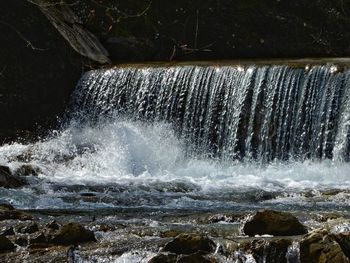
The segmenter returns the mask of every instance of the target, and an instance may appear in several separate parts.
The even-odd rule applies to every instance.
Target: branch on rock
[[[67,4],[63,5],[57,3],[48,5],[47,1],[41,0],[30,0],[28,1],[36,5],[37,5],[42,12],[48,19],[50,22],[67,41],[73,49],[83,56],[102,64],[110,63],[109,55],[107,50],[103,46],[94,34],[89,31],[83,27],[81,20],[74,13]]]

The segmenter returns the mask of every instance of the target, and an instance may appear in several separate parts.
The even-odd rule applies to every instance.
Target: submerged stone
[[[297,218],[290,213],[273,211],[271,210],[264,210],[256,213],[250,220],[245,223],[243,230],[245,234],[250,236],[261,235],[267,234],[277,236],[284,236],[299,235],[306,234],[307,230],[305,226],[301,224]]]

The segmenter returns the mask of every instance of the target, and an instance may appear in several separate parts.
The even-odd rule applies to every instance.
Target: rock
[[[25,164],[19,167],[19,168],[15,170],[14,175],[18,177],[23,176],[38,176],[38,174],[40,171],[40,169],[29,164]]]
[[[296,217],[288,213],[269,210],[264,210],[259,212],[258,212],[248,221],[244,224],[243,232],[247,235],[251,236],[267,234],[276,236],[280,236],[301,235],[307,233],[306,227],[301,224]]]
[[[13,206],[6,204],[0,204],[0,221],[5,220],[11,220],[9,219],[17,220],[21,220],[23,221],[32,219],[32,216],[26,213],[16,210],[15,209]]]
[[[5,210],[12,211],[16,209],[11,205],[9,204],[0,204],[0,210]]]
[[[29,242],[31,244],[42,244],[47,243],[47,239],[45,235],[42,233],[38,233],[34,234],[34,235],[30,237]]]
[[[339,244],[342,249],[342,250],[346,256],[350,259],[350,232],[345,232],[347,233],[343,233],[335,234],[331,235],[332,239],[336,240],[338,244]]]
[[[5,166],[0,166],[0,187],[11,188],[18,188],[23,186],[26,185],[26,182],[20,178],[12,175],[11,171],[10,171],[9,167]]]
[[[18,246],[24,247],[28,245],[28,239],[26,237],[20,236],[15,239],[15,244],[20,245]]]
[[[15,245],[7,238],[3,236],[0,236],[0,253],[2,252],[11,251],[15,249]]]
[[[38,225],[34,222],[30,223],[32,224],[26,225],[19,225],[16,230],[17,233],[27,234],[31,234],[36,232],[40,230],[39,229]]]
[[[3,228],[0,232],[0,236],[11,236],[15,234],[14,231],[13,227],[7,227]]]
[[[216,245],[215,243],[206,236],[195,234],[180,234],[173,240],[166,244],[163,250],[169,252],[177,254],[192,254],[197,252],[200,251],[207,253],[211,253],[215,251]]]
[[[329,235],[326,230],[315,230],[304,237],[300,242],[300,263],[348,263],[350,262],[344,253],[341,247],[333,237]]]
[[[202,253],[198,252],[193,254],[183,256],[179,258],[176,262],[177,263],[217,263],[217,261],[213,258],[207,257]]]
[[[148,261],[148,263],[176,263],[177,261],[177,255],[175,254],[159,254]]]
[[[60,225],[54,220],[46,224],[46,228],[54,230],[58,230],[60,227]]]
[[[58,232],[58,233],[51,237],[50,243],[61,245],[71,245],[88,242],[96,242],[96,240],[93,232],[84,228],[83,226],[77,223],[70,223],[63,226],[62,227]]]

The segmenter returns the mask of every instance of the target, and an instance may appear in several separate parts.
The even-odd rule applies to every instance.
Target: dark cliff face
[[[25,135],[29,131],[37,129],[41,126],[47,126],[55,123],[55,117],[63,111],[64,105],[81,74],[81,59],[69,47],[35,5],[22,0],[13,0],[9,1],[0,1],[0,32],[1,36],[0,47],[0,143],[7,138],[19,135]]]
[[[121,0],[117,1],[105,0],[103,1],[86,1],[82,4],[73,7],[86,24],[103,42],[109,51],[114,62],[127,61],[154,60],[194,60],[247,58],[345,56],[350,55],[350,18],[350,1],[337,0],[333,1],[323,0],[234,0],[179,0],[175,1],[153,0]]]
[[[102,43],[109,53],[112,63],[154,61],[212,60],[246,58],[297,57],[346,56],[350,55],[350,1],[338,0],[333,1],[323,0],[235,0],[178,0],[174,1],[154,0],[86,0],[82,1],[65,0],[68,5],[79,18],[83,26],[91,31]],[[71,92],[79,79],[83,68],[90,68],[90,63],[75,52],[41,12],[37,6],[24,0],[0,1],[0,144],[5,137],[18,135],[23,130],[32,130],[37,128],[39,124],[45,128],[55,123],[55,118],[63,112]]]

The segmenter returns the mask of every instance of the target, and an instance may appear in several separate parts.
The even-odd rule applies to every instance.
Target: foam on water
[[[34,203],[27,200],[35,200],[35,207],[60,207],[65,205],[61,199],[63,190],[56,192],[52,185],[66,185],[109,186],[114,185],[125,186],[127,190],[123,190],[117,198],[128,200],[130,206],[136,206],[144,204],[148,206],[157,205],[164,206],[183,207],[215,205],[216,201],[232,201],[232,193],[236,192],[240,193],[255,190],[288,193],[299,193],[307,189],[319,190],[328,189],[349,189],[350,185],[349,173],[350,169],[350,163],[337,163],[330,160],[316,161],[310,160],[299,162],[290,160],[286,162],[277,161],[268,163],[262,163],[251,161],[240,162],[236,161],[226,162],[188,154],[188,146],[178,138],[170,125],[162,122],[150,124],[132,121],[119,120],[92,126],[83,126],[72,124],[64,130],[53,134],[49,139],[29,145],[24,145],[16,143],[0,147],[0,164],[7,165],[14,170],[24,161],[40,167],[40,189],[12,190],[1,191],[12,191],[12,196],[17,196],[17,203],[25,205]],[[157,201],[139,201],[145,197],[145,191]],[[9,201],[9,192],[0,195]],[[37,192],[46,196],[40,198],[34,197]],[[168,196],[167,203],[161,202],[163,196]],[[206,203],[200,203],[199,199],[205,199]],[[117,202],[125,205],[122,201]]]

